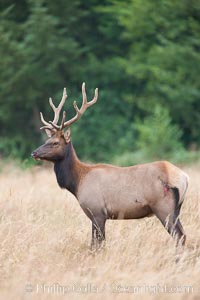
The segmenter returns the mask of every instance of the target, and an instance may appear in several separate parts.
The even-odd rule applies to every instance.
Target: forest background
[[[1,158],[17,158],[29,164],[30,153],[45,140],[46,136],[39,129],[41,125],[39,117],[40,110],[44,113],[45,119],[52,120],[52,112],[47,99],[51,96],[56,104],[60,101],[63,88],[67,87],[68,99],[65,105],[68,118],[74,115],[73,101],[77,100],[80,106],[81,100],[81,84],[85,81],[89,100],[93,97],[94,89],[99,87],[99,96],[98,103],[85,113],[84,117],[72,127],[72,138],[79,157],[86,160],[113,162],[124,165],[156,159],[169,159],[175,162],[181,162],[197,159],[200,142],[200,79],[200,0],[148,0],[144,1],[136,0],[90,0],[84,1],[46,0],[0,0],[0,151]]]

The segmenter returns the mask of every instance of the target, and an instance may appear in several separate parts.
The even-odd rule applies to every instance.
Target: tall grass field
[[[174,242],[155,216],[138,220],[121,220],[107,221],[106,228],[107,241],[105,246],[99,251],[94,252],[90,251],[91,229],[91,222],[84,214],[75,198],[68,192],[59,188],[51,167],[38,166],[24,171],[12,164],[1,170],[0,179],[0,299],[14,300],[19,299],[172,299],[200,299],[200,165],[191,166],[183,168],[190,177],[189,187],[181,213],[180,218],[187,235],[187,241],[184,250],[176,248]]]

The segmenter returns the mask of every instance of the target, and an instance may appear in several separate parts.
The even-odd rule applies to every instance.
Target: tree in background
[[[145,121],[153,115],[156,107],[163,106],[163,112],[168,111],[170,120],[168,127],[178,132],[174,136],[178,144],[183,143],[187,147],[191,143],[200,144],[200,136],[198,128],[200,117],[200,84],[198,78],[200,67],[200,1],[148,0],[144,2],[140,0],[104,0],[100,2],[96,0],[81,1],[51,0],[20,0],[15,3],[11,1],[0,1],[1,16],[0,21],[0,61],[0,153],[5,156],[27,157],[36,144],[40,143],[42,136],[40,132],[39,111],[43,111],[47,120],[53,117],[47,103],[50,95],[57,103],[60,99],[63,87],[67,85],[68,95],[66,109],[70,118],[74,113],[72,103],[75,98],[81,102],[81,83],[85,80],[88,96],[92,98],[94,88],[99,87],[99,101],[73,128],[73,141],[79,155],[88,159],[101,160],[111,160],[113,156],[123,152],[137,150],[141,136],[136,128],[138,123],[149,126]],[[163,153],[164,157],[168,152],[167,147]],[[181,127],[182,137],[178,134]]]
[[[198,129],[200,121],[200,83],[198,78],[200,73],[200,1],[193,1],[150,0],[145,2],[138,0],[130,0],[128,4],[120,1],[113,1],[111,6],[106,10],[116,12],[116,18],[123,28],[121,37],[128,45],[127,50],[124,56],[118,58],[118,62],[124,70],[129,82],[132,86],[132,92],[126,94],[125,99],[130,102],[136,105],[142,118],[155,109],[157,102],[168,108],[173,121],[179,125],[183,131],[182,139],[187,146],[191,141],[200,144],[200,137]]]

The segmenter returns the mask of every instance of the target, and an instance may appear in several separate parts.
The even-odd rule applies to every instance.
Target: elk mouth
[[[39,156],[38,152],[35,151],[31,153],[31,156],[34,160],[39,161],[54,161],[52,160],[42,156],[41,153]]]
[[[37,157],[33,158],[37,161],[41,161],[41,158]]]
[[[31,157],[32,155],[32,158],[38,161],[42,160],[41,159],[37,154],[36,152],[32,152]]]

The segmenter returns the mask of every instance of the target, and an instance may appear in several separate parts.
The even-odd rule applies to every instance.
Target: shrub
[[[154,159],[159,159],[170,158],[174,156],[178,152],[184,151],[184,148],[180,140],[182,133],[180,129],[176,124],[172,124],[171,118],[167,109],[162,107],[159,104],[155,109],[152,115],[150,115],[142,121],[137,122],[135,125],[136,129],[138,132],[138,138],[136,142],[136,147],[142,150],[147,157]]]

